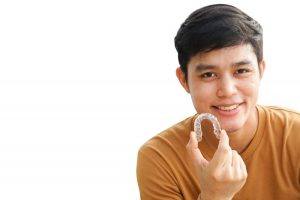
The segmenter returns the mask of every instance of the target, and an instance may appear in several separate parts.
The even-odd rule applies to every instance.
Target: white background
[[[173,42],[174,37],[180,25],[191,12],[202,6],[221,1],[189,1],[159,0],[143,1],[139,0],[115,1],[67,0],[19,1],[12,0],[0,2],[0,200],[19,199],[41,200],[48,199],[62,200],[69,199],[139,199],[136,177],[136,159],[138,148],[147,140],[156,134],[195,112],[190,98],[179,85],[175,75],[175,70],[178,65],[177,56]],[[281,3],[266,1],[222,1],[239,7],[261,23],[264,29],[264,46],[267,68],[261,87],[259,104],[278,105],[300,110],[299,76],[300,14],[296,1],[285,1]]]

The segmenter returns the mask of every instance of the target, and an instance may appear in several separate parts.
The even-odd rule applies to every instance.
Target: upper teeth
[[[219,109],[224,110],[232,110],[238,107],[238,104],[234,104],[236,105],[226,106],[218,106]]]

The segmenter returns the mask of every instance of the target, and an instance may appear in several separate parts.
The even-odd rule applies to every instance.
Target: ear
[[[258,65],[260,74],[260,79],[262,79],[265,69],[266,65],[265,60],[263,60],[259,63],[259,67]]]
[[[180,67],[179,66],[176,70],[176,75],[179,81],[182,86],[186,91],[187,92],[189,93],[190,92],[189,89],[188,83],[185,76],[184,72],[182,71]]]

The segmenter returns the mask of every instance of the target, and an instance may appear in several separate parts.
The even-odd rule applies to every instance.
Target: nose
[[[237,84],[234,78],[235,77],[233,77],[229,75],[223,75],[219,80],[219,82],[217,92],[217,96],[221,98],[230,97],[236,94],[237,92]]]

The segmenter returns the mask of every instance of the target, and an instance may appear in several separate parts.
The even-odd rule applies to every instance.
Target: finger
[[[242,180],[246,178],[247,176],[246,166],[245,165],[243,160],[240,155],[239,155],[237,151],[233,150],[232,153],[233,154],[232,159],[232,169],[234,176],[237,180]]]
[[[220,139],[218,147],[212,160],[211,159],[211,164],[215,166],[218,166],[227,164],[231,165],[232,161],[232,150],[229,145],[229,139],[225,130],[222,130],[220,134]]]
[[[231,166],[236,169],[240,170],[240,161],[239,156],[236,150],[232,150],[232,162]]]
[[[240,159],[239,164],[240,168],[243,173],[244,176],[247,176],[247,170],[246,165],[244,161],[240,155],[239,157],[239,161]]]
[[[220,147],[227,147],[225,148],[229,147],[231,150],[229,143],[229,138],[225,130],[221,130],[220,137],[220,139],[218,147],[222,146]]]
[[[208,162],[203,156],[199,148],[198,147],[198,142],[196,137],[196,133],[192,131],[190,135],[190,138],[188,144],[187,143],[186,148],[194,163],[194,164],[198,166],[199,165],[203,167],[207,165],[208,163]]]
[[[240,156],[237,151],[233,150],[232,153],[232,168],[233,174],[235,179],[240,180],[242,180],[244,177],[244,173],[242,169],[241,168],[241,161]]]

